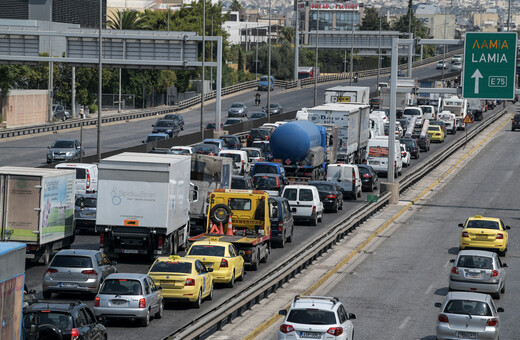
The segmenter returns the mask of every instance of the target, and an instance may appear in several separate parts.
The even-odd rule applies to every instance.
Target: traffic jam
[[[387,177],[390,147],[395,151],[394,172],[396,179],[436,143],[441,144],[475,120],[482,120],[485,112],[500,102],[460,98],[456,96],[429,98],[414,97],[411,92],[398,91],[398,118],[394,127],[389,124],[389,90],[382,82],[378,100],[370,99],[370,88],[360,86],[337,86],[325,90],[325,104],[298,110],[293,120],[268,123],[249,131],[245,138],[224,134],[195,145],[175,146],[169,149],[153,149],[148,153],[127,152],[104,158],[97,164],[77,163],[82,148],[76,140],[56,140],[47,153],[47,164],[58,163],[51,169],[0,166],[1,198],[5,213],[1,215],[3,224],[9,227],[10,241],[28,244],[24,256],[32,263],[45,266],[40,291],[24,289],[23,334],[28,338],[106,339],[112,321],[124,320],[145,327],[164,316],[164,310],[178,303],[198,310],[225,287],[232,288],[237,281],[247,280],[247,273],[268,262],[273,248],[282,248],[293,240],[300,226],[319,227],[325,215],[338,213],[346,202],[360,200],[364,191],[377,201],[381,178]],[[494,305],[505,291],[506,265],[500,261],[507,249],[509,227],[495,217],[472,216],[461,225],[460,252],[453,261],[449,284],[450,292],[440,307],[437,328],[437,339],[498,337],[498,313],[504,310]],[[328,297],[296,296],[289,309],[279,312],[285,318],[278,335],[279,339],[293,339],[295,334],[304,338],[321,338],[324,333],[339,339],[353,339],[355,318],[336,298]],[[169,114],[157,121],[146,142],[175,137],[185,127],[181,114]],[[117,261],[132,261],[133,257],[149,262],[148,273],[120,273]],[[99,236],[99,250],[79,249],[72,245],[82,233]],[[77,294],[79,300],[68,304],[59,299],[61,294]],[[411,90],[411,79],[398,79],[397,87]],[[309,332],[308,326],[317,322],[324,326]],[[8,247],[0,254],[12,254],[16,248]],[[389,133],[395,133],[395,144],[389,143]],[[39,292],[45,300],[34,299]]]

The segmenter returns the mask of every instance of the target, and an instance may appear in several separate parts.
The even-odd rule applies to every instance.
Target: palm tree
[[[292,43],[294,35],[294,31],[292,27],[285,26],[281,29],[280,34],[280,36],[281,40],[285,40]]]
[[[112,29],[118,29],[135,30],[141,28],[143,23],[142,21],[142,17],[139,12],[135,11],[127,10],[112,12],[107,22],[107,26]]]
[[[231,10],[234,11],[242,12],[243,8],[243,7],[239,1],[240,0],[233,0],[233,1],[230,7]]]

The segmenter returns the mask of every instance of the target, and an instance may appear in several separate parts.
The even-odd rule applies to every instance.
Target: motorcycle
[[[260,99],[261,98],[257,97],[255,99],[255,105],[258,106],[260,105]]]

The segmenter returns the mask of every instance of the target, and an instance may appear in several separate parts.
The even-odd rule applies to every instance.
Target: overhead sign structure
[[[517,36],[516,32],[491,33],[474,32],[472,33],[466,33],[464,53],[463,76],[462,85],[464,98],[495,99],[514,99],[515,91],[516,58],[517,46]]]

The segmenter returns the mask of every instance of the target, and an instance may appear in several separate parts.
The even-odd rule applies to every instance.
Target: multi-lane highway
[[[4,139],[0,140],[0,164],[16,166],[39,166],[46,163],[47,148],[55,139],[64,138],[80,139],[80,129],[60,130],[56,133],[49,133]],[[140,144],[152,130],[152,125],[158,117],[106,124],[102,126],[102,152],[110,151],[133,146]],[[281,104],[286,112],[314,106],[314,90],[311,85],[301,89],[286,90],[277,88],[272,92],[271,102]],[[227,109],[232,102],[243,102],[247,105],[250,112],[262,109],[254,105],[254,97],[256,90],[246,90],[239,93],[222,98],[222,119],[227,118]],[[200,109],[198,105],[197,107],[181,112],[185,120],[185,128],[181,135],[195,132],[200,130]],[[97,140],[95,127],[83,128],[83,144],[87,155],[92,155],[96,153]],[[419,80],[437,75],[441,72],[435,69],[435,63],[413,69],[413,76]],[[318,90],[319,105],[323,102],[324,90],[335,85],[349,85],[349,80],[318,84]],[[215,121],[215,104],[214,100],[205,104],[205,123]],[[376,87],[376,76],[364,79],[353,85],[364,86],[370,86],[373,92]],[[262,106],[266,105],[267,99],[267,93],[262,91]],[[379,81],[387,81],[389,76],[382,76]]]
[[[262,264],[258,272],[248,271],[245,282],[238,282],[234,289],[220,287],[216,290],[214,300],[204,302],[201,310],[195,310],[185,305],[171,304],[166,307],[164,318],[160,320],[153,320],[150,326],[146,329],[137,327],[128,327],[128,323],[112,323],[109,327],[110,338],[121,339],[136,336],[147,336],[152,339],[160,339],[179,327],[185,325],[201,313],[217,306],[223,301],[229,298],[239,289],[261,277],[282,258],[299,251],[301,245],[311,240],[318,231],[322,231],[334,224],[346,214],[356,209],[362,204],[362,200],[358,201],[346,201],[345,208],[341,214],[326,214],[322,223],[315,227],[304,225],[297,225],[292,243],[287,244],[284,249],[274,248],[267,264]],[[118,259],[118,268],[120,272],[131,272],[146,273],[150,263],[137,261],[132,257]],[[30,288],[41,292],[41,280],[44,270],[43,266],[37,265],[27,269],[27,283]],[[78,235],[73,248],[99,249],[99,238],[95,235]],[[431,151],[427,153],[421,153],[420,160],[412,160],[412,164],[426,161],[441,148],[450,143],[455,139],[463,136],[461,132],[454,136],[449,136],[444,144],[432,143]],[[52,298],[60,300],[77,299],[78,295],[56,295]],[[410,170],[404,167],[404,174]],[[364,201],[367,195],[362,195]],[[40,292],[37,297],[42,297]],[[87,302],[92,305],[92,300]]]

